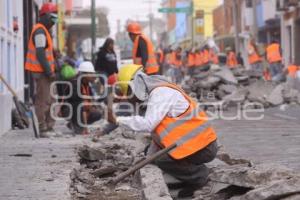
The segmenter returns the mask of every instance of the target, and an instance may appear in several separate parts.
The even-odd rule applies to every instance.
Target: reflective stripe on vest
[[[269,63],[281,62],[282,58],[280,52],[280,45],[275,43],[270,45],[269,45],[266,50],[267,52],[267,59]]]
[[[201,150],[217,139],[215,132],[207,120],[207,116],[202,110],[197,113],[196,103],[187,95],[181,89],[174,85],[170,84],[165,84],[158,87],[169,87],[178,91],[182,94],[189,103],[189,108],[183,114],[178,117],[174,117],[174,118],[166,116],[164,118],[156,128],[153,134],[153,138],[156,142],[158,144],[163,147],[167,147],[175,143],[177,147],[168,154],[175,159],[181,159]]]
[[[30,37],[28,45],[28,49],[26,57],[25,68],[27,70],[32,72],[36,72],[40,73],[44,72],[44,68],[43,67],[39,62],[36,55],[36,49],[33,42],[33,36],[36,30],[39,29],[43,29],[46,35],[47,45],[48,45],[45,51],[46,58],[49,63],[51,71],[52,72],[56,71],[55,70],[55,61],[53,53],[53,45],[51,36],[49,32],[46,28],[45,26],[40,23],[37,23],[33,28]]]
[[[157,63],[155,54],[153,46],[151,41],[143,35],[138,35],[135,40],[134,42],[132,54],[134,64],[142,65],[142,58],[138,57],[137,58],[137,53],[140,36],[146,43],[148,55],[148,58],[146,63],[145,70],[146,74],[151,74],[158,73],[159,71],[159,67]]]

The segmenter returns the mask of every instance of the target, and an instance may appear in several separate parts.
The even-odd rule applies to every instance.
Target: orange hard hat
[[[130,23],[129,23],[127,27],[127,31],[130,33],[137,34],[141,34],[141,26],[138,24],[140,23],[134,22]]]
[[[41,8],[39,14],[41,16],[48,13],[57,13],[57,5],[50,2],[46,3],[44,3]]]

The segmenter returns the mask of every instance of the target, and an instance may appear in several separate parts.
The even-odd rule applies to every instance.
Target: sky
[[[121,21],[121,27],[123,28],[127,19],[138,20],[148,20],[149,8],[149,3],[147,2],[151,1],[152,3],[152,11],[155,17],[162,17],[162,15],[157,11],[161,6],[160,7],[161,0],[96,0],[96,5],[97,7],[101,7],[103,6],[109,8],[109,11],[108,18],[111,31],[111,36],[114,36],[117,31],[117,20],[120,19]],[[90,6],[90,0],[86,0],[82,2],[84,2],[84,6],[86,7]]]

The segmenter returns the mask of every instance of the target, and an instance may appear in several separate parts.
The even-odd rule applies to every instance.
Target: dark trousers
[[[183,159],[179,160],[172,159],[169,155],[165,155],[155,161],[155,164],[166,173],[167,173],[179,180],[185,183],[190,184],[205,184],[207,180],[209,174],[209,170],[205,164],[212,161],[216,157],[217,151],[217,141],[213,142],[205,148]]]

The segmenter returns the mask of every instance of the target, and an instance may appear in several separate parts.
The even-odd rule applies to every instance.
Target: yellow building
[[[210,37],[212,37],[214,32],[213,27],[213,10],[219,6],[221,2],[220,0],[193,0],[194,8],[194,13],[195,25],[194,32],[196,36],[200,34],[202,34],[205,38]],[[197,17],[197,13],[199,13],[199,11],[203,11],[204,14],[203,19],[203,30],[197,30],[197,24],[199,25]],[[203,33],[200,32],[204,31],[203,32]]]

